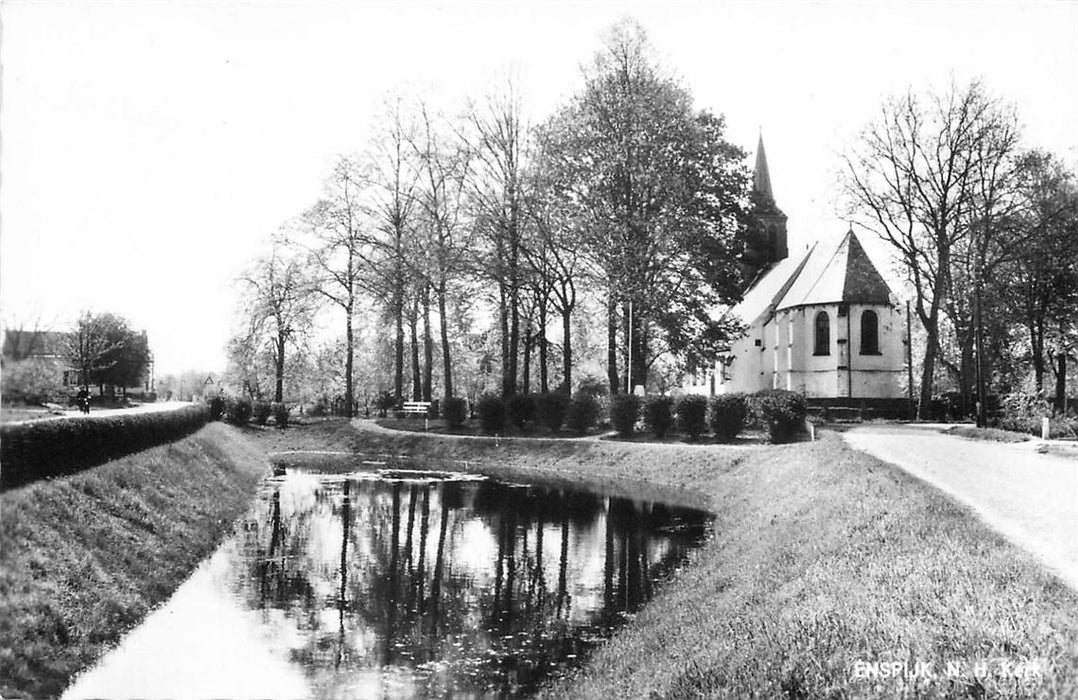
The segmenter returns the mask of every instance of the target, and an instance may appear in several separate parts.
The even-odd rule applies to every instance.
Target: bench
[[[418,414],[427,415],[431,406],[431,402],[423,401],[412,401],[403,403],[403,412],[406,414]]]
[[[432,403],[425,401],[411,401],[409,402],[404,402],[402,407],[404,416],[413,415],[421,415],[425,418],[424,425],[424,431],[429,430],[429,411]]]

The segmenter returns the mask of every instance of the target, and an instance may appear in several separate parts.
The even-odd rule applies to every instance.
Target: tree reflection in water
[[[291,651],[291,661],[302,666],[315,693],[320,697],[367,696],[513,695],[530,693],[545,679],[575,664],[617,625],[651,598],[654,582],[665,577],[704,537],[709,522],[705,513],[589,493],[477,480],[427,478],[414,474],[321,476],[299,470],[269,481],[244,528],[244,564],[235,578],[240,593]]]

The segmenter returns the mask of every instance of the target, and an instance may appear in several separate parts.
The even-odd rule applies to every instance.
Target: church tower
[[[756,154],[752,199],[753,205],[753,215],[759,224],[764,240],[761,267],[771,265],[788,257],[787,230],[787,217],[778,207],[774,199],[765,149],[761,133]]]

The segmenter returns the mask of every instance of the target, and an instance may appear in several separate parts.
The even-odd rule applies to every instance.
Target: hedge
[[[467,419],[468,415],[468,408],[467,401],[461,397],[446,397],[444,405],[444,415],[446,422],[451,429],[458,429],[462,427]]]
[[[493,394],[484,394],[479,399],[476,406],[476,411],[479,415],[481,430],[487,434],[499,434],[504,432],[506,420],[506,404],[500,396]]]
[[[616,394],[611,398],[610,413],[611,422],[620,437],[628,438],[633,435],[640,412],[641,400],[634,394]]]
[[[534,417],[536,410],[536,400],[534,396],[530,394],[515,394],[508,397],[505,401],[507,417],[509,422],[519,431],[523,432],[527,423]]]
[[[698,439],[707,429],[707,417],[708,399],[704,395],[682,395],[677,399],[676,408],[678,423],[680,430],[694,440]]]
[[[673,426],[674,422],[673,409],[673,398],[669,396],[649,396],[645,402],[643,410],[645,424],[657,439],[662,439]]]
[[[715,396],[711,399],[710,418],[710,423],[712,431],[720,441],[730,442],[742,431],[745,426],[749,411],[748,399],[744,394],[735,393]]]
[[[805,398],[800,393],[777,389],[757,393],[754,397],[759,415],[766,424],[771,442],[778,443],[789,442],[804,430],[804,426],[807,409]]]
[[[537,397],[536,412],[538,422],[554,433],[558,432],[563,425],[569,408],[570,400],[569,395],[559,392],[542,393]]]
[[[595,425],[599,417],[601,409],[597,399],[589,393],[579,392],[571,398],[566,417],[566,425],[572,431],[582,435]]]
[[[118,457],[182,438],[198,430],[209,421],[210,409],[205,403],[170,411],[124,414],[99,417],[76,417],[41,420],[0,426],[0,489],[6,490],[45,478],[69,475]]]

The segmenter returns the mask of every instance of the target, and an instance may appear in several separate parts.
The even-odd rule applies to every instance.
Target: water
[[[704,538],[710,522],[703,512],[585,492],[500,482],[462,474],[393,468],[371,459],[355,462],[363,470],[337,475],[295,468],[264,482],[255,505],[230,539],[183,584],[166,606],[154,612],[94,669],[78,678],[64,697],[305,697],[326,698],[482,696],[523,695],[535,690],[541,682],[579,664],[591,649],[651,598],[655,587]]]

